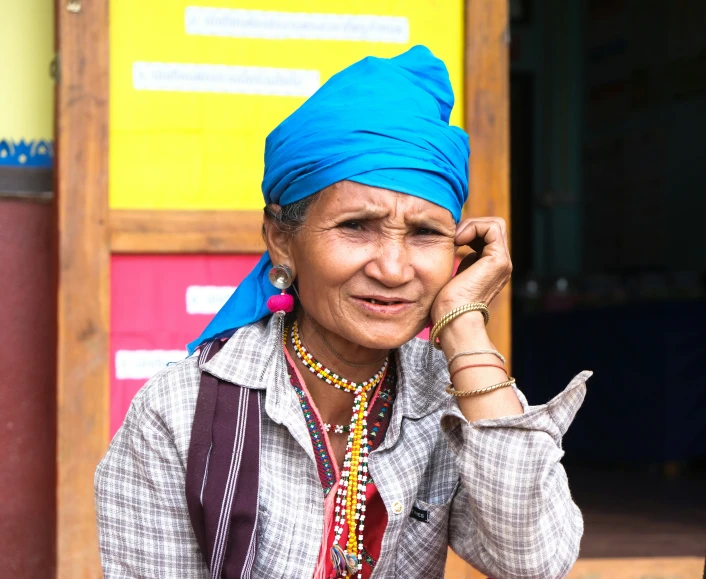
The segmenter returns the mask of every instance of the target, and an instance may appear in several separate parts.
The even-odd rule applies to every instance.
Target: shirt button
[[[392,510],[394,514],[401,514],[403,510],[403,506],[401,502],[397,500],[393,502],[392,506]]]

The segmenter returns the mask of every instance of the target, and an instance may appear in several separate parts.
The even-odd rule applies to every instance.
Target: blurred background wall
[[[594,0],[526,2],[523,17],[513,21],[511,56],[511,112],[513,251],[515,265],[513,299],[515,368],[523,374],[523,386],[542,395],[549,392],[542,384],[556,380],[582,363],[597,371],[593,389],[596,393],[570,435],[573,453],[584,458],[636,462],[694,460],[706,456],[706,421],[697,419],[706,412],[706,377],[698,362],[706,355],[705,305],[706,242],[701,223],[706,210],[706,75],[706,38],[695,23],[706,23],[706,4],[696,0],[638,2]],[[595,426],[606,411],[614,414],[599,430]],[[543,361],[548,353],[560,360],[550,369]]]
[[[547,401],[581,368],[594,369],[585,403],[565,438],[566,466],[574,495],[587,520],[582,558],[684,556],[702,559],[706,546],[706,383],[706,240],[702,223],[706,210],[706,51],[706,4],[700,0],[661,1],[605,0],[517,0],[511,26],[511,146],[513,290],[513,371],[532,404]]]
[[[53,268],[51,193],[52,189],[53,81],[49,74],[54,51],[53,3],[49,0],[24,0],[20,2],[1,0],[0,5],[0,456],[0,576],[10,578],[46,578],[52,575],[54,566],[55,512],[55,288]]]

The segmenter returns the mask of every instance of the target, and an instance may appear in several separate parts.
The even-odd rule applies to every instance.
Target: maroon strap
[[[214,579],[237,579],[250,577],[256,550],[261,422],[260,391],[233,385],[202,371],[189,448],[186,477],[186,497],[191,522],[201,551]],[[225,342],[217,340],[205,344],[199,357],[199,364],[206,362],[222,348]]]

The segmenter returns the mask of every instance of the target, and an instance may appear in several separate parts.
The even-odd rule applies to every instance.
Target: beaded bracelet
[[[465,356],[469,356],[485,354],[491,354],[497,357],[502,363],[504,365],[506,364],[506,360],[502,354],[496,350],[492,349],[478,349],[480,350],[464,351],[455,354],[450,358],[448,360],[447,365],[450,369],[451,363],[460,357]]]
[[[480,311],[483,315],[486,326],[489,320],[489,311],[486,304],[479,302],[474,302],[455,308],[440,318],[433,327],[430,333],[430,340],[436,349],[441,349],[441,345],[438,339],[439,332],[450,322],[456,318],[466,313],[474,311]]]
[[[510,377],[507,381],[484,388],[480,389],[465,391],[456,391],[452,383],[446,387],[446,392],[451,395],[457,397],[467,397],[476,396],[491,392],[498,389],[511,386],[515,384],[515,379]]]

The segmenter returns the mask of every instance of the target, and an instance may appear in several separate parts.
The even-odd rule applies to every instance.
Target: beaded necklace
[[[304,366],[321,379],[335,387],[355,395],[351,420],[341,476],[335,500],[334,531],[334,544],[331,549],[331,560],[338,576],[347,577],[357,575],[357,579],[362,579],[363,537],[365,514],[365,493],[368,480],[368,463],[369,445],[367,427],[368,403],[368,393],[380,383],[387,369],[388,363],[387,356],[381,369],[370,379],[359,383],[351,382],[332,372],[315,359],[306,349],[301,342],[298,331],[298,325],[295,321],[292,327],[292,342],[296,354]],[[345,526],[348,526],[348,537],[345,551],[339,544]],[[285,342],[287,338],[287,330],[285,329]]]
[[[324,430],[329,433],[333,427],[334,433],[350,433],[350,425],[332,425],[328,423],[323,423],[322,425]]]

